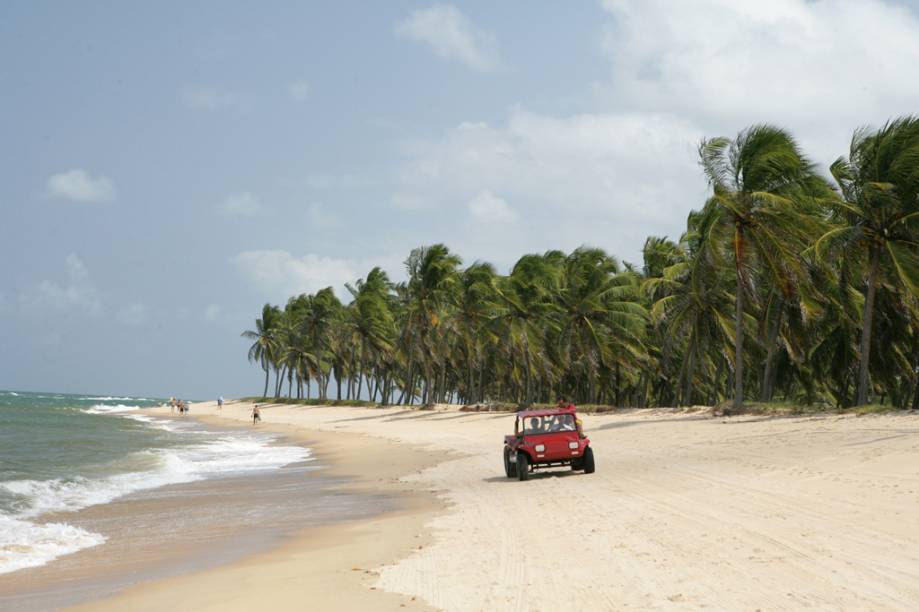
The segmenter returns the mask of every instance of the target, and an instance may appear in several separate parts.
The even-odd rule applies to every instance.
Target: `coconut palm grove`
[[[870,404],[919,409],[919,117],[893,119],[879,129],[859,129],[853,134],[850,150],[826,169],[815,167],[789,132],[771,125],[753,125],[731,138],[708,138],[699,145],[699,165],[711,187],[709,198],[688,216],[686,230],[678,240],[652,236],[645,241],[642,266],[626,263],[598,247],[523,255],[505,277],[487,262],[466,263],[440,243],[413,249],[405,261],[408,281],[394,284],[379,267],[347,287],[352,301],[342,304],[331,288],[291,297],[284,306],[265,304],[254,328],[242,334],[252,341],[247,357],[265,371],[264,394],[325,401],[368,399],[383,404],[509,402],[522,405],[553,402],[561,397],[583,404],[642,407],[729,403],[738,410],[745,400],[845,408]]]

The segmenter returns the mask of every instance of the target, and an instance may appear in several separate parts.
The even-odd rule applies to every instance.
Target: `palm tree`
[[[265,370],[265,386],[262,397],[267,397],[270,366],[273,360],[275,344],[275,333],[281,317],[281,310],[276,306],[267,303],[263,306],[261,318],[256,319],[256,330],[249,330],[242,332],[241,336],[254,341],[249,349],[248,356],[249,362],[257,362]]]
[[[740,132],[735,139],[717,138],[703,141],[699,149],[702,168],[714,192],[702,213],[712,218],[704,223],[714,230],[707,236],[728,244],[733,254],[735,283],[734,410],[740,410],[743,399],[744,296],[750,293],[751,270],[758,264],[761,272],[787,295],[791,294],[798,279],[803,275],[797,255],[816,230],[817,218],[812,206],[808,206],[808,198],[820,191],[820,180],[816,178],[812,164],[805,158],[792,136],[780,129],[769,125],[757,125]]]
[[[266,303],[254,330],[242,333],[250,341],[249,358],[265,371],[265,395],[272,369],[276,370],[275,394],[280,395],[285,375],[290,396],[296,380],[298,398],[314,379],[324,400],[331,377],[347,387],[348,399],[362,396],[388,404],[394,390],[402,390],[397,402],[484,401],[545,402],[560,394],[582,401],[644,406],[712,402],[731,396],[739,409],[745,393],[756,391],[763,402],[780,395],[789,401],[832,402],[842,406],[868,401],[869,393],[896,406],[919,405],[919,120],[908,117],[890,122],[878,131],[856,131],[849,156],[832,165],[838,192],[818,176],[789,134],[770,126],[752,126],[733,139],[717,138],[701,142],[699,158],[713,191],[700,211],[689,214],[686,231],[677,243],[651,236],[645,243],[642,267],[620,262],[600,249],[583,246],[568,254],[557,251],[521,256],[508,275],[498,275],[490,264],[478,262],[461,271],[459,258],[441,244],[414,249],[407,259],[408,281],[393,285],[379,268],[348,287],[353,301],[343,306],[330,288],[290,299],[283,311]]]
[[[495,339],[489,323],[498,316],[500,307],[496,300],[496,271],[490,263],[475,263],[467,268],[460,274],[454,325],[456,340],[456,347],[460,355],[457,360],[465,371],[465,377],[462,381],[462,393],[465,402],[484,401],[484,382],[485,356],[486,347]]]
[[[435,374],[442,370],[445,358],[445,348],[441,342],[443,327],[439,324],[446,319],[447,308],[451,305],[457,281],[457,269],[462,260],[441,243],[432,246],[413,249],[405,263],[409,276],[405,293],[406,316],[400,340],[401,344],[407,355],[407,364],[405,382],[409,391],[410,400],[414,397],[415,364],[421,363],[424,386],[422,401],[427,402],[436,400]]]
[[[831,165],[831,172],[843,196],[834,202],[836,221],[841,225],[822,235],[815,245],[818,255],[824,257],[830,252],[844,252],[847,258],[859,257],[866,259],[864,303],[859,351],[858,387],[855,405],[867,404],[871,340],[876,292],[880,281],[904,287],[909,293],[919,294],[919,185],[919,117],[905,117],[889,122],[875,133],[862,128],[854,133],[848,158],[840,157]]]
[[[509,277],[499,284],[496,294],[502,307],[502,312],[494,321],[498,324],[511,367],[511,380],[517,388],[523,390],[517,399],[525,405],[530,404],[532,395],[532,376],[537,365],[536,360],[546,357],[544,351],[547,335],[560,329],[555,314],[560,310],[555,300],[560,287],[563,270],[564,253],[556,251],[550,251],[543,255],[534,254],[523,256],[515,265]]]
[[[311,349],[315,359],[313,365],[314,370],[313,374],[317,380],[320,399],[326,399],[331,370],[331,363],[334,357],[333,349],[334,333],[338,326],[342,315],[342,306],[331,287],[326,287],[310,297],[301,319],[299,331],[304,335]]]
[[[643,280],[641,290],[652,301],[651,319],[656,327],[664,328],[660,336],[667,358],[672,352],[681,359],[667,359],[667,366],[679,365],[679,372],[672,372],[678,383],[677,404],[690,404],[693,398],[693,383],[697,369],[708,373],[721,371],[724,360],[723,356],[733,344],[735,329],[732,325],[731,303],[732,299],[730,277],[723,273],[717,243],[704,239],[713,229],[704,224],[716,219],[692,213],[688,220],[689,229],[683,236],[679,244],[668,249],[667,266],[660,270],[660,274]],[[720,375],[716,373],[711,379],[706,399],[718,400]],[[745,317],[744,326],[751,326],[750,317]]]
[[[592,402],[598,398],[594,385],[599,370],[620,372],[623,366],[629,368],[644,351],[642,340],[647,313],[638,301],[636,277],[632,274],[619,272],[618,262],[600,249],[580,247],[565,258],[564,271],[558,296],[560,324],[560,354],[580,371],[580,377],[586,384],[586,398]],[[618,405],[621,376],[616,375],[614,395]]]
[[[351,322],[359,345],[357,374],[358,382],[356,397],[360,397],[364,375],[364,365],[368,364],[375,369],[380,365],[380,357],[391,351],[395,335],[395,325],[390,306],[390,282],[385,272],[378,267],[374,267],[365,280],[359,280],[355,287],[347,286],[354,298]]]

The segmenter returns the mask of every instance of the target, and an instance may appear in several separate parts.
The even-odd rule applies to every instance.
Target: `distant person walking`
[[[217,404],[218,410],[222,410],[222,408],[224,403],[224,399],[221,395],[217,400]]]
[[[257,424],[256,423],[261,421],[260,411],[259,406],[258,404],[255,404],[252,411],[252,415],[253,425]]]

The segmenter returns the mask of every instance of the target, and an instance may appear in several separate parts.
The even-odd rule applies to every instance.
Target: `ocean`
[[[110,535],[68,519],[82,510],[170,485],[273,472],[283,467],[311,461],[309,448],[282,443],[276,434],[242,429],[207,429],[189,419],[155,417],[145,413],[145,408],[165,403],[161,398],[0,391],[0,574],[38,567],[82,550],[105,545]]]

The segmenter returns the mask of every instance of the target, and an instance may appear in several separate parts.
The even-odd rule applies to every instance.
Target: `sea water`
[[[106,535],[67,523],[66,514],[91,506],[108,503],[133,492],[179,483],[272,470],[310,459],[309,448],[281,445],[273,434],[253,431],[207,431],[188,419],[155,417],[145,413],[145,408],[162,404],[164,400],[140,397],[0,391],[0,574],[46,564],[57,558],[83,549],[105,544]],[[48,523],[42,517],[53,514],[54,520]]]

